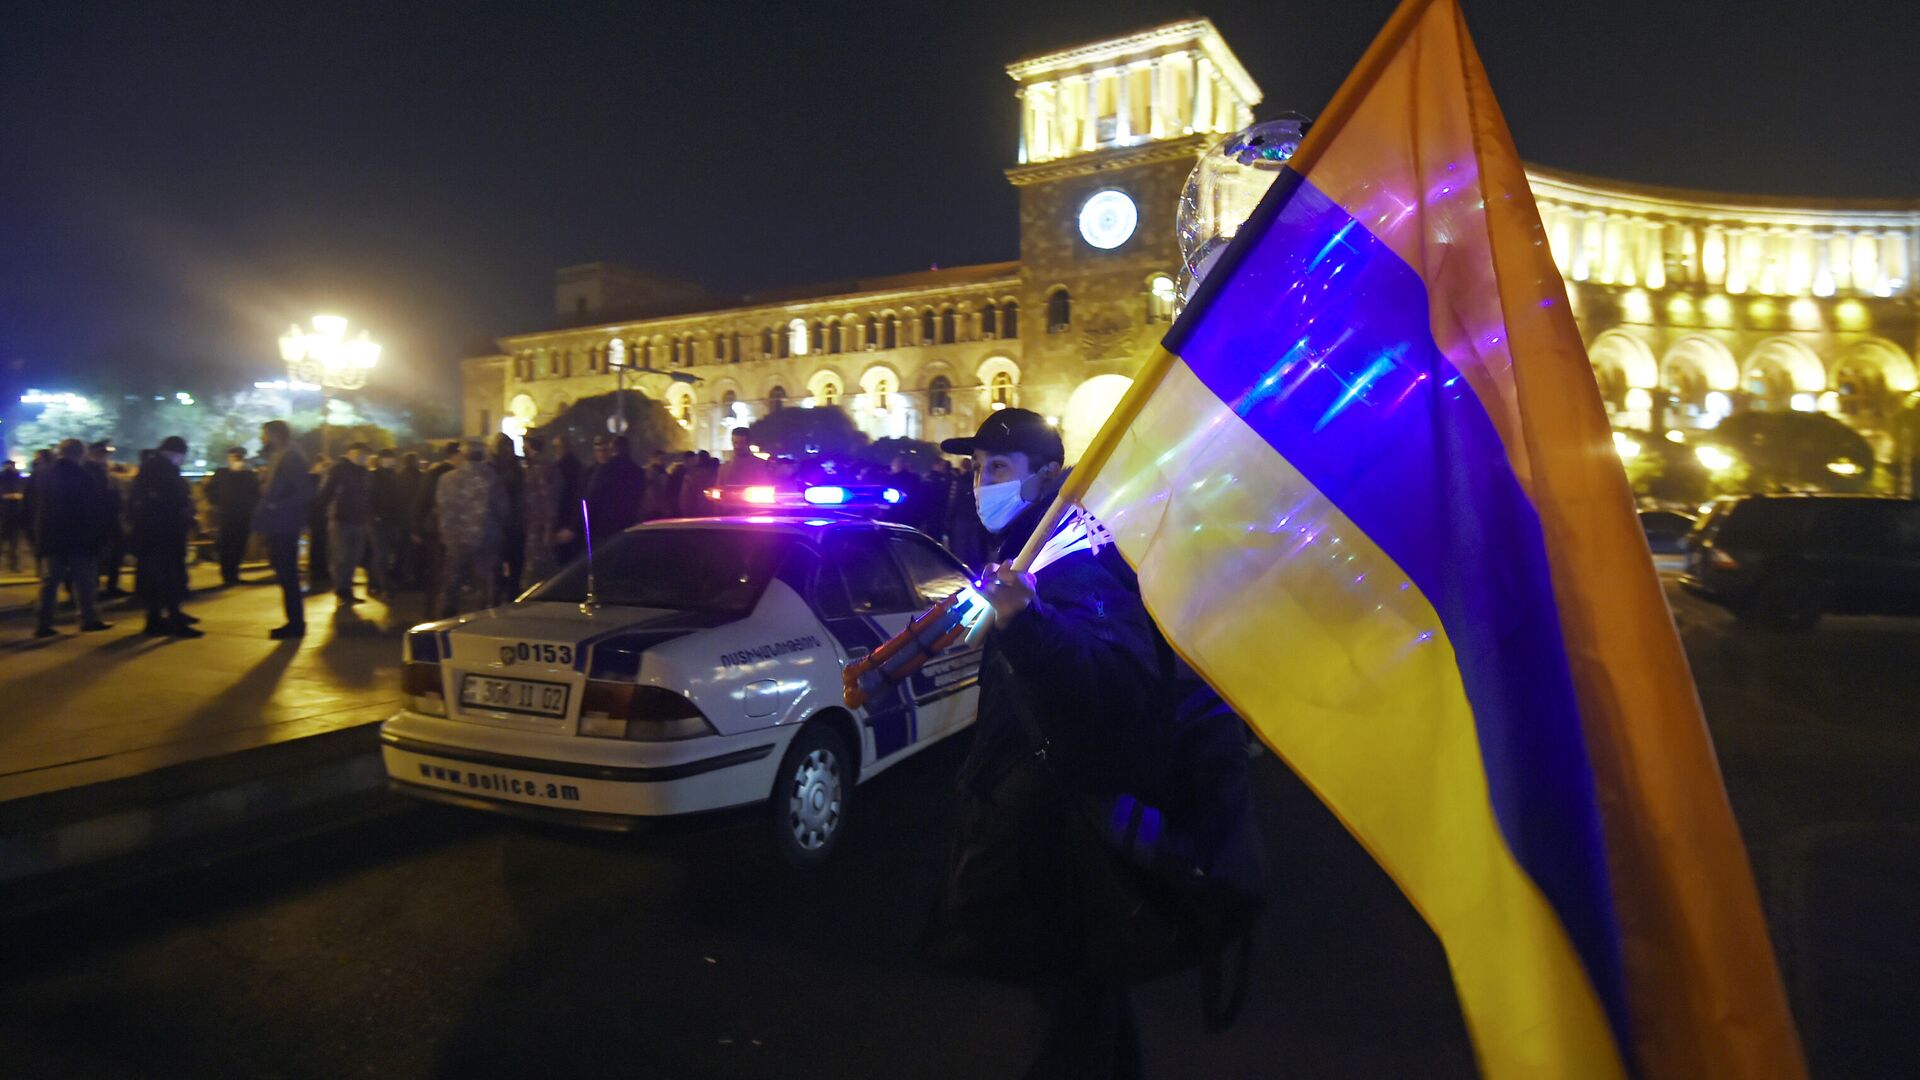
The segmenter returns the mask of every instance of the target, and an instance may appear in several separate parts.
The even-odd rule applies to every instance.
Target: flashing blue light
[[[813,486],[805,489],[804,494],[805,501],[812,505],[841,505],[849,501],[850,493],[842,486]]]
[[[883,497],[886,502],[890,504],[897,504],[902,500],[903,496],[901,491],[897,489],[889,487],[883,491]]]

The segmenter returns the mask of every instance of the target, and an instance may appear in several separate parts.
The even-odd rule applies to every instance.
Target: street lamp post
[[[328,390],[355,390],[364,386],[381,353],[381,348],[364,329],[354,338],[346,338],[347,320],[340,316],[316,315],[310,320],[311,330],[304,330],[296,323],[279,340],[280,353],[287,365],[290,379],[320,386],[321,396],[322,444],[325,453],[325,429],[328,425]]]

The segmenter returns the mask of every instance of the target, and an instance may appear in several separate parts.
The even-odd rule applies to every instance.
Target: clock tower
[[[1020,194],[1022,347],[1026,364],[1058,373],[1070,386],[1102,374],[1131,375],[1166,329],[1180,257],[1174,226],[1178,199],[1189,173],[1203,151],[1220,138],[1250,124],[1261,93],[1209,19],[1195,18],[1024,59],[1008,67],[1023,114],[1018,164],[1006,173]]]

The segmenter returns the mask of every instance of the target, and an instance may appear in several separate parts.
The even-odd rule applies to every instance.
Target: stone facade
[[[1248,123],[1261,95],[1208,20],[1192,19],[1027,59],[1009,67],[1022,113],[1021,142],[1009,179],[1020,191],[1020,260],[819,286],[676,314],[649,313],[700,305],[695,291],[604,263],[561,270],[558,319],[575,325],[501,338],[499,354],[465,361],[465,426],[474,435],[553,416],[574,399],[611,392],[620,378],[669,407],[692,447],[725,450],[731,428],[783,407],[840,404],[869,435],[938,439],[971,431],[992,408],[1020,404],[1055,419],[1073,456],[1092,434],[1166,327],[1179,257],[1173,221],[1180,190],[1196,159],[1215,139]],[[1894,452],[1882,423],[1916,390],[1914,358],[1920,338],[1913,270],[1920,257],[1920,203],[1785,200],[1666,190],[1529,169],[1547,233],[1616,426],[1641,429],[1704,428],[1742,408],[1826,410],[1865,430],[1885,458]],[[1097,195],[1113,213],[1088,223]]]

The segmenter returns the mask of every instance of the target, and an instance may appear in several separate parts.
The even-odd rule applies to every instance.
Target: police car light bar
[[[872,485],[815,484],[797,488],[783,488],[772,485],[706,488],[703,493],[709,500],[726,505],[751,508],[812,509],[843,511],[871,511],[897,505],[905,501],[901,489]]]

